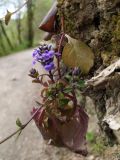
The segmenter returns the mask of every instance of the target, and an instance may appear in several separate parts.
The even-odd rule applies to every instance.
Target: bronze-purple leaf
[[[57,11],[57,2],[55,2],[45,17],[41,23],[39,27],[39,29],[40,29],[47,32],[54,32],[54,27],[55,29],[54,25],[55,27],[55,22]]]
[[[86,135],[88,127],[88,119],[89,119],[87,114],[85,112],[81,107],[76,107],[76,109],[72,120],[69,122],[63,125],[59,126],[59,132],[61,139],[65,146],[69,148],[71,150],[77,153],[85,155],[87,154],[86,145]]]
[[[44,139],[49,141],[51,138],[54,143],[55,146],[63,146],[68,148],[74,152],[81,154],[85,156],[87,155],[86,142],[86,135],[88,127],[88,116],[83,109],[79,106],[77,106],[75,111],[70,121],[62,123],[61,124],[60,120],[54,117],[53,116],[48,118],[49,120],[49,126],[46,130],[42,124],[41,126],[41,118],[43,121],[42,110],[40,110],[38,114],[34,117],[35,122],[41,133]]]

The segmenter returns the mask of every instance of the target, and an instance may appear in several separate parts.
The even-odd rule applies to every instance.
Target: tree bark
[[[58,0],[58,12],[59,16],[64,16],[64,21],[65,27],[64,25],[65,32],[72,37],[79,40],[79,39],[86,43],[93,51],[95,56],[94,65],[88,75],[84,76],[84,80],[89,79],[96,75],[101,74],[102,70],[109,66],[113,63],[119,60],[120,54],[120,13],[119,9],[120,5],[120,0]],[[104,134],[107,139],[107,143],[111,145],[117,143],[118,143],[117,138],[114,133],[113,129],[110,125],[106,116],[114,115],[110,113],[114,110],[114,114],[120,115],[120,104],[119,100],[120,94],[120,86],[119,84],[120,76],[118,73],[116,77],[116,71],[115,71],[107,77],[106,75],[104,83],[100,83],[100,84],[95,86],[89,83],[87,84],[87,88],[84,92],[84,95],[91,97],[94,102],[97,115],[99,121],[99,125],[101,130]],[[119,72],[119,68],[115,69]],[[98,77],[99,80],[102,77]],[[104,75],[102,78],[104,79]]]
[[[32,47],[33,45],[34,36],[33,23],[34,19],[33,6],[33,1],[31,0],[29,0],[27,4],[27,19],[28,27],[27,25],[28,29],[28,47]]]

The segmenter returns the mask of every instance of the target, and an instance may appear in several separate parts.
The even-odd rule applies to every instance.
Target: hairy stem
[[[23,125],[17,130],[11,134],[7,137],[0,141],[0,145],[1,144],[5,142],[14,136],[21,131],[26,128],[29,123],[33,120],[34,116],[38,113],[42,106],[40,107],[39,107],[36,111],[28,121],[29,122],[27,122]]]
[[[54,84],[55,82],[53,78],[53,75],[51,71],[49,71],[49,77]]]
[[[58,51],[59,54],[61,51],[62,42],[63,42],[65,36],[64,27],[64,17],[62,17],[61,20],[61,31],[62,33],[59,46]],[[60,58],[58,56],[57,61],[57,65],[59,78],[61,78],[60,64]]]

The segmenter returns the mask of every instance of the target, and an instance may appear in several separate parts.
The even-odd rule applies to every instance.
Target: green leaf
[[[68,67],[72,67],[72,68],[76,67],[80,67],[80,68],[82,72],[82,73],[87,74],[94,64],[94,55],[91,49],[86,44],[81,41],[74,39],[69,36],[67,36],[69,41],[68,42],[65,46],[63,51],[62,56],[63,61]]]
[[[7,10],[7,14],[5,16],[5,23],[7,26],[10,21],[12,14],[12,13]]]
[[[49,89],[46,93],[46,97],[52,97],[52,91],[50,90]]]
[[[85,81],[83,80],[79,80],[78,84],[80,88],[84,88],[85,86]]]
[[[60,92],[59,93],[58,97],[59,95],[59,99],[64,99],[64,94]]]
[[[66,75],[65,76],[65,80],[69,82],[71,80],[71,76],[68,74]]]
[[[72,92],[73,89],[69,87],[70,88],[65,88],[64,91],[64,93],[68,93]]]
[[[94,142],[95,138],[94,133],[92,132],[88,132],[86,135],[86,137],[87,141],[92,142]]]
[[[16,125],[21,128],[23,126],[19,118],[16,120]]]
[[[64,106],[68,105],[68,104],[70,100],[65,98],[61,99],[60,98],[59,103],[60,107],[64,107]]]

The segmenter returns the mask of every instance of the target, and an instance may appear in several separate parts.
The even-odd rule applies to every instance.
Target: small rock
[[[95,156],[94,158],[94,155],[90,155],[87,159],[88,160],[94,160]]]
[[[17,77],[16,76],[12,76],[11,79],[11,81],[17,81]]]

